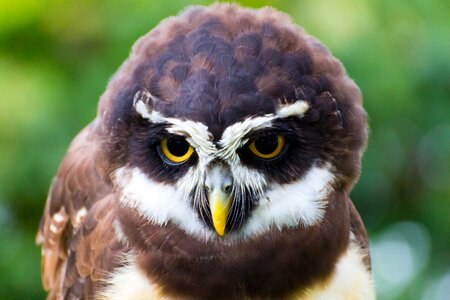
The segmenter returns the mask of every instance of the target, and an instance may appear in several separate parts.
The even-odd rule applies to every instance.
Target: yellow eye
[[[278,135],[271,135],[269,136],[265,136],[258,138],[251,142],[249,146],[249,150],[255,155],[260,158],[267,159],[271,159],[275,158],[280,155],[283,150],[285,146],[285,140],[284,136]]]
[[[194,151],[193,147],[181,136],[174,136],[170,137],[167,137],[161,140],[160,145],[160,154],[163,159],[170,163],[176,164],[180,164],[186,161],[190,158]]]

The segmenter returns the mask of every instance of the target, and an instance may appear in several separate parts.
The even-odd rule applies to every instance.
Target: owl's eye
[[[279,156],[285,147],[285,140],[284,136],[280,135],[271,135],[267,136],[263,136],[256,139],[252,141],[248,147],[253,154],[259,158],[266,159],[273,159]]]
[[[159,152],[162,159],[169,163],[176,164],[180,164],[186,162],[190,158],[194,151],[193,147],[181,136],[173,136],[169,137],[166,137],[160,141]]]

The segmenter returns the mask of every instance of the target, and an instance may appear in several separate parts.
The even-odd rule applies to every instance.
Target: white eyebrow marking
[[[301,118],[309,108],[309,104],[304,100],[299,100],[291,104],[280,105],[275,113],[254,117],[249,117],[242,121],[234,124],[225,129],[219,142],[221,149],[217,149],[213,142],[213,136],[206,125],[200,122],[190,120],[186,120],[170,117],[166,117],[161,113],[151,109],[147,103],[149,99],[154,102],[159,100],[146,90],[135,93],[133,101],[133,105],[136,111],[144,118],[154,123],[167,123],[172,125],[166,129],[170,133],[186,136],[186,140],[194,146],[199,154],[206,156],[213,156],[226,159],[235,155],[238,149],[248,142],[246,135],[252,131],[258,130],[271,127],[273,121],[280,118],[295,117]]]
[[[250,117],[241,122],[238,122],[226,128],[219,143],[223,147],[220,151],[220,157],[228,157],[247,142],[249,141],[245,137],[249,132],[271,127],[273,121],[280,118],[294,117],[295,116],[301,118],[309,108],[309,106],[307,102],[303,100],[299,100],[294,103],[280,106],[275,114],[267,114],[263,116],[254,117]]]
[[[302,100],[299,100],[292,104],[282,105],[278,108],[277,112],[277,116],[281,117],[279,118],[284,118],[288,117],[295,116],[300,118],[304,116],[305,112],[309,109],[309,105],[306,101]]]
[[[205,156],[212,155],[218,150],[212,141],[213,139],[212,134],[208,131],[208,127],[202,123],[189,120],[184,120],[173,118],[165,118],[166,122],[172,125],[166,129],[169,133],[181,135],[185,136],[187,141],[196,149],[198,153]]]
[[[137,113],[139,113],[143,118],[147,119],[151,122],[156,123],[163,123],[165,122],[165,118],[161,113],[154,110],[150,110],[148,105],[144,102],[143,97],[143,95],[151,95],[147,98],[150,99],[155,99],[151,94],[139,91],[135,95],[133,101],[133,106]]]
[[[144,118],[154,123],[167,123],[171,125],[166,129],[170,133],[185,136],[187,141],[194,147],[199,154],[206,156],[214,154],[217,150],[216,146],[212,142],[213,138],[212,134],[208,131],[208,127],[202,123],[190,120],[185,120],[166,117],[159,112],[153,111],[149,114],[148,108],[142,101],[138,101],[135,106],[137,112]]]
[[[243,146],[249,139],[244,137],[252,131],[271,127],[273,120],[277,118],[272,114],[268,114],[264,116],[250,117],[241,122],[238,122],[226,128],[218,145],[222,146],[218,155],[223,158],[228,158],[235,154],[236,150]]]

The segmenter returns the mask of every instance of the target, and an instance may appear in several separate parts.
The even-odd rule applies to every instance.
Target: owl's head
[[[347,76],[341,64],[318,42],[292,23],[287,16],[271,9],[249,10],[226,4],[217,4],[207,8],[193,7],[177,17],[167,19],[136,43],[130,56],[111,81],[100,102],[98,124],[102,132],[107,172],[116,186],[123,206],[134,209],[151,222],[161,225],[170,223],[197,237],[226,240],[241,239],[275,229],[312,226],[321,222],[330,204],[328,194],[336,189],[348,193],[359,175],[361,155],[366,141],[366,115],[361,106],[361,96],[358,88]]]

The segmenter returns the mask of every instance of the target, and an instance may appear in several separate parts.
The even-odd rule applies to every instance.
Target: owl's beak
[[[213,225],[218,235],[223,236],[225,232],[225,229],[232,201],[231,196],[231,186],[232,180],[229,168],[223,165],[216,165],[207,172],[205,183],[212,219]]]
[[[222,189],[217,188],[208,193],[208,198],[212,217],[213,225],[216,231],[219,236],[223,236],[225,232],[225,228],[231,204],[230,194],[223,191]]]

